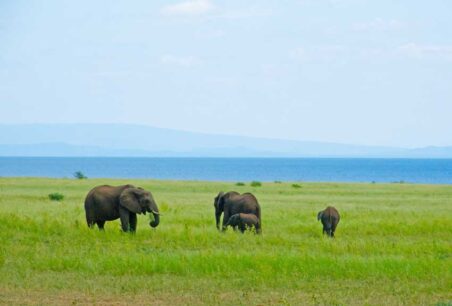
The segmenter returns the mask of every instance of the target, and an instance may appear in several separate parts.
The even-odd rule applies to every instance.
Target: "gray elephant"
[[[87,195],[85,201],[85,210],[87,223],[89,227],[93,227],[96,222],[99,229],[103,231],[105,222],[120,218],[122,230],[126,232],[130,231],[135,233],[137,222],[137,214],[146,214],[147,211],[154,215],[154,221],[149,222],[151,227],[157,227],[159,223],[159,211],[151,193],[139,187],[138,188],[132,185],[124,185],[115,187],[107,185],[94,187]]]
[[[340,216],[336,208],[329,206],[324,210],[319,212],[317,216],[317,219],[321,221],[323,225],[323,234],[327,233],[328,236],[333,237],[337,226],[339,222],[340,218]]]
[[[257,233],[257,228],[259,224],[259,220],[256,215],[252,214],[248,214],[240,213],[239,214],[235,214],[231,216],[226,224],[226,228],[227,226],[231,226],[236,230],[237,226],[242,233],[248,228],[252,229],[250,228],[254,227]]]
[[[261,209],[259,204],[256,198],[253,194],[249,193],[240,194],[236,192],[232,191],[225,193],[221,192],[215,197],[214,201],[216,224],[216,226],[219,230],[219,224],[222,213],[224,213],[222,225],[222,231],[225,230],[230,217],[233,215],[241,213],[249,214],[253,214],[257,217],[258,221],[255,228],[257,233],[260,234],[262,230]]]

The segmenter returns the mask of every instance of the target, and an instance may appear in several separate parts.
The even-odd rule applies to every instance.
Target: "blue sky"
[[[2,0],[0,6],[0,123],[121,122],[203,132],[360,144],[410,147],[432,145],[452,145],[452,2],[447,0],[417,1],[390,0],[215,1],[211,0],[177,1],[38,1]]]

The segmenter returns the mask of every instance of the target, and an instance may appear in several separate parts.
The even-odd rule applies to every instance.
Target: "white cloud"
[[[214,6],[210,0],[191,0],[193,1],[188,1],[175,4],[166,6],[161,9],[161,14],[169,16],[195,16],[202,15],[208,13],[213,10]]]
[[[355,23],[352,27],[354,30],[359,31],[385,31],[398,30],[404,27],[405,25],[404,23],[398,20],[393,19],[389,20],[381,19],[382,18],[377,18],[371,21],[359,23]]]
[[[339,45],[302,46],[289,51],[289,56],[292,60],[300,62],[329,62],[341,60],[370,60],[378,58],[399,58],[418,59],[430,59],[452,61],[452,45],[424,45],[411,42],[403,45],[392,47],[366,47]]]
[[[347,54],[350,50],[346,47],[341,45],[325,45],[323,46],[319,46],[299,47],[294,49],[290,51],[290,56],[293,60],[300,61],[329,61],[337,59],[342,57]]]
[[[309,56],[307,51],[305,47],[299,47],[290,51],[290,57],[295,60],[304,61],[309,60]]]
[[[189,68],[200,64],[201,62],[202,61],[198,58],[193,56],[177,56],[169,54],[161,56],[161,63],[168,65],[172,65],[177,66]]]
[[[211,16],[212,18],[225,19],[241,19],[257,17],[265,17],[270,16],[274,13],[273,12],[272,10],[254,7],[248,7],[250,8],[245,8],[234,10],[225,10],[216,14]]]
[[[412,58],[422,59],[431,58],[452,60],[452,46],[448,45],[425,45],[413,43],[412,42],[400,46],[396,49],[396,53]]]
[[[321,5],[325,4],[335,6],[350,6],[360,4],[365,4],[366,0],[298,0],[298,4],[299,3],[303,5]]]
[[[197,17],[201,16],[207,18],[204,20],[227,19],[233,20],[259,17],[266,17],[273,14],[273,10],[257,7],[246,7],[235,9],[226,9],[217,7],[209,0],[194,0],[166,6],[161,9],[161,14],[165,16],[180,17]]]

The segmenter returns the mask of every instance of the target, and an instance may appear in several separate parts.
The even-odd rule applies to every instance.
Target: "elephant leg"
[[[260,229],[258,227],[258,223],[256,224],[254,224],[254,229],[256,234],[259,234],[260,233]]]
[[[127,210],[121,207],[119,209],[120,220],[121,222],[121,227],[124,232],[128,232],[130,229],[130,212]]]
[[[96,222],[99,229],[100,230],[104,231],[102,230],[104,230],[105,221],[98,221]]]
[[[337,225],[337,223],[333,223],[332,228],[332,232],[331,230],[332,236],[333,238],[334,236],[334,235]]]
[[[332,236],[332,228],[330,224],[329,226],[326,230],[327,235],[330,237]]]
[[[243,233],[244,233],[246,229],[246,225],[244,223],[240,223],[242,224],[239,224],[239,228],[242,234]]]
[[[254,226],[257,234],[261,234],[262,231],[261,228],[260,222],[259,222],[254,225]]]
[[[93,228],[95,223],[97,222],[91,220],[87,220],[87,224],[89,228]]]
[[[217,214],[216,212],[215,216],[216,220],[216,226],[218,230],[220,230],[220,226],[219,226],[221,215],[221,213]]]
[[[224,212],[222,223],[222,231],[225,231],[229,220],[230,216],[229,212],[225,211]]]
[[[89,228],[93,228],[94,224],[96,223],[95,220],[94,214],[88,211],[86,213],[86,218],[87,224]]]
[[[135,232],[136,231],[137,221],[137,215],[135,213],[131,213],[129,214],[130,230],[131,232]]]

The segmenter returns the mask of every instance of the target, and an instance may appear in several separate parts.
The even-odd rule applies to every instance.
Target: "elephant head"
[[[157,227],[159,224],[159,216],[160,214],[156,203],[151,193],[141,188],[136,188],[132,187],[124,190],[121,194],[119,198],[121,206],[134,213],[141,214],[141,213],[146,214],[146,212],[151,212],[154,216],[154,221],[149,222],[151,227]]]
[[[216,225],[217,229],[219,229],[219,225],[221,214],[223,213],[224,207],[224,192],[220,192],[214,199],[215,215],[216,221]]]

